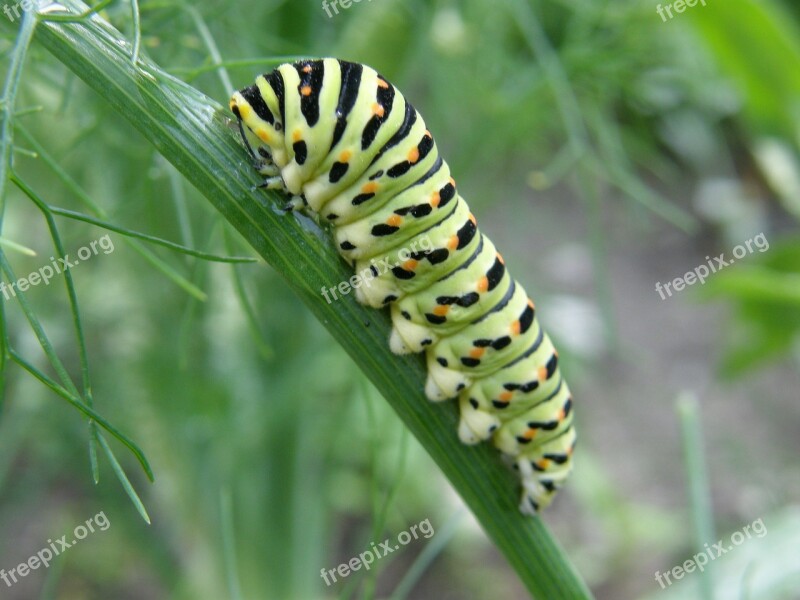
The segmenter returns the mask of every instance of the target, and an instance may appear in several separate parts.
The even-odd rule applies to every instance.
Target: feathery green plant
[[[446,474],[534,596],[544,598],[589,598],[588,590],[540,519],[522,517],[516,506],[516,480],[501,464],[498,456],[487,447],[464,448],[452,434],[456,419],[455,406],[433,406],[423,396],[424,365],[419,357],[398,357],[391,354],[386,343],[389,327],[387,315],[366,309],[349,298],[332,306],[325,303],[317,291],[326,283],[348,277],[347,269],[328,242],[326,234],[314,222],[300,215],[286,216],[279,210],[276,196],[264,200],[263,192],[252,192],[257,179],[222,107],[186,84],[175,79],[141,56],[134,65],[135,47],[97,15],[81,20],[61,15],[43,15],[36,39],[130,120],[182,174],[194,183],[270,265],[285,277],[290,286],[340,342],[378,388]],[[75,15],[86,14],[87,8],[77,2],[63,3]]]

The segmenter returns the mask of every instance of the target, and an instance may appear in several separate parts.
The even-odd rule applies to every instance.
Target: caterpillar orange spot
[[[450,305],[444,305],[442,306],[436,306],[433,311],[434,314],[438,316],[446,316],[450,309]]]
[[[469,355],[472,359],[473,358],[477,359],[482,357],[486,350],[485,348],[475,348],[470,351]]]

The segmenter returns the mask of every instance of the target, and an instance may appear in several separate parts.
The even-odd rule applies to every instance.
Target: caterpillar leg
[[[284,179],[280,174],[280,170],[273,164],[267,163],[259,169],[259,173],[268,175],[272,173],[277,173],[268,177],[259,185],[252,189],[271,189],[278,190],[290,196],[289,201],[281,207],[284,211],[289,212],[306,208],[308,204],[303,194],[292,194],[289,192]]]
[[[255,188],[264,189],[271,189],[280,190],[284,192],[284,193],[288,193],[282,177],[279,175],[268,177],[260,184]]]
[[[428,398],[433,401],[440,401],[455,397],[459,392],[467,387],[470,383],[470,379],[462,372],[454,370],[440,364],[432,352],[427,352],[427,358],[428,374],[425,387],[425,391]]]
[[[363,266],[364,263],[356,262],[356,272],[362,280],[364,284],[356,289],[356,299],[362,304],[375,308],[381,308],[398,298],[399,291],[393,281],[386,278],[378,277],[375,274],[377,270],[375,267]]]
[[[266,176],[271,179],[276,177],[280,175],[280,169],[274,164],[270,162],[260,161],[256,163],[256,168],[259,173]]]
[[[238,128],[242,139],[248,152],[251,156],[254,162],[254,165],[257,170],[262,166],[262,161],[258,157],[254,151],[246,136],[243,124],[242,118],[237,113]]]
[[[469,390],[464,390],[459,397],[460,419],[458,430],[459,440],[464,444],[473,445],[490,438],[500,425],[501,421],[497,416],[477,408],[477,402],[468,394]]]
[[[436,340],[436,337],[428,327],[414,323],[407,318],[397,304],[392,304],[391,311],[393,326],[390,338],[390,347],[393,352],[397,354],[418,353],[422,351]]]
[[[292,195],[289,201],[282,207],[285,212],[291,212],[295,210],[300,210],[307,207],[307,203],[303,195]]]
[[[262,146],[258,146],[258,153],[255,152],[245,132],[241,116],[237,115],[238,119],[238,128],[243,142],[253,162],[253,167],[258,173],[266,176],[272,178],[281,174],[280,168],[275,164],[272,156],[268,150]]]
[[[539,446],[530,452],[521,454],[516,461],[522,480],[522,491],[520,509],[523,513],[533,515],[548,505],[557,491],[568,477],[572,470],[572,455],[575,446],[576,436],[574,427],[570,427],[562,435]]]

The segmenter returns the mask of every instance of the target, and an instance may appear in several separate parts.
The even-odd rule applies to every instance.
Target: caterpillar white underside
[[[457,397],[460,410],[459,438],[468,445],[491,439],[494,445],[512,458],[522,480],[521,511],[532,514],[548,504],[571,471],[575,438],[571,395],[559,371],[557,353],[536,319],[534,305],[521,285],[510,277],[502,258],[490,240],[481,233],[420,115],[389,82],[368,66],[328,58],[284,64],[233,95],[230,104],[268,186],[284,190],[291,199],[290,206],[315,213],[329,224],[340,255],[359,272],[373,275],[355,290],[358,301],[376,308],[389,307],[393,325],[389,343],[396,354],[425,352],[428,371],[425,393],[434,402]],[[377,264],[393,266],[378,270]]]

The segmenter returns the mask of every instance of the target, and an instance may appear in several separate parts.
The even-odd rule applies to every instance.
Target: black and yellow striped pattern
[[[372,268],[376,279],[356,290],[358,301],[374,307],[389,306],[393,323],[390,345],[394,353],[426,352],[428,368],[426,395],[436,401],[457,397],[461,414],[458,435],[468,445],[491,438],[496,447],[513,458],[523,483],[521,510],[531,514],[547,504],[571,471],[575,439],[571,396],[558,368],[558,355],[536,319],[534,305],[521,285],[512,279],[492,242],[481,233],[420,115],[395,87],[368,66],[328,58],[285,64],[233,95],[230,104],[269,187],[282,189],[292,197],[290,207],[309,209],[329,223],[339,252],[358,272]],[[380,273],[373,267],[376,257],[396,266]],[[408,248],[426,247],[426,251],[408,252]]]

